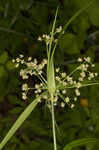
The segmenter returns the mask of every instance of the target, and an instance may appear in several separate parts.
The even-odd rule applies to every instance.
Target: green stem
[[[53,136],[54,149],[55,150],[57,150],[56,138],[55,125],[55,121],[54,110],[53,97],[51,100],[52,115],[52,124]]]
[[[80,88],[90,86],[95,85],[99,85],[99,81],[98,83],[96,83],[92,82],[94,83],[82,84]],[[71,86],[67,87],[68,86],[64,87],[65,86],[61,87],[59,87],[57,88],[62,90],[63,89],[72,88],[76,88],[78,86],[73,85],[75,86]]]
[[[99,83],[90,83],[88,84],[84,84],[80,87],[84,87],[94,85],[99,85]]]

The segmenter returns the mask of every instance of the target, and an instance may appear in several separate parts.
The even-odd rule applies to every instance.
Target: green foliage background
[[[2,0],[0,3],[0,142],[20,114],[33,99],[29,99],[25,102],[21,100],[21,88],[22,80],[18,77],[19,72],[14,67],[11,60],[21,54],[28,56],[36,57],[40,60],[44,57],[46,57],[46,49],[44,44],[38,43],[37,39],[39,35],[42,35],[42,33],[50,33],[57,5],[60,5],[60,8],[57,20],[56,26],[63,25],[73,16],[73,14],[86,5],[90,0],[44,0],[26,0],[22,1],[18,0]],[[55,55],[55,65],[62,65],[64,70],[70,72],[75,66],[75,60],[80,56],[91,56],[96,64],[96,70],[99,74],[99,0],[94,0],[93,4],[85,11],[78,17],[72,23],[67,30],[60,40]],[[75,139],[86,137],[94,137],[99,138],[99,87],[97,86],[82,89],[82,93],[75,109],[71,110],[67,108],[63,109],[56,106],[56,120],[58,125],[57,134],[57,143],[60,150],[68,143]],[[51,116],[48,110],[45,105],[38,105],[34,111],[5,147],[4,150],[17,150],[15,149],[24,150],[39,150],[37,149],[45,150],[43,149],[51,150],[53,149],[52,145]],[[99,149],[99,145],[92,145],[90,144],[84,147],[74,149],[77,150],[90,150]],[[88,106],[82,105],[80,102],[83,97],[88,101]],[[35,82],[33,79],[33,85]]]

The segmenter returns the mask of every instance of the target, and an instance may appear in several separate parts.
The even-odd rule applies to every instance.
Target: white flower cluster
[[[43,34],[43,35],[38,37],[38,41],[43,41],[44,40],[45,41],[47,46],[49,45],[51,38],[51,32],[49,35],[45,34]],[[58,26],[60,27],[56,28],[56,31],[54,33],[54,37],[56,34],[62,32],[62,26]],[[55,39],[53,36],[53,40],[51,40],[55,43],[56,43],[58,39]],[[64,35],[64,32],[63,33]]]
[[[84,84],[89,82],[88,81],[88,80],[90,81],[98,75],[97,73],[90,71],[96,65],[92,64],[90,56],[86,58],[78,58],[77,62],[80,63],[78,67],[73,70],[70,74],[68,74],[64,72],[61,73],[60,68],[56,68],[55,72],[55,76],[56,90],[54,96],[54,105],[60,105],[61,107],[65,107],[65,105],[67,105],[71,108],[73,108],[75,107],[75,103],[79,97],[80,95],[80,88],[86,85]],[[22,78],[23,79],[28,79],[30,75],[31,76],[35,76],[34,75],[39,78],[39,84],[32,85],[34,86],[32,87],[28,87],[30,86],[26,83],[25,82],[22,86],[22,99],[27,99],[27,94],[29,90],[33,90],[34,94],[35,92],[35,97],[38,97],[42,92],[46,92],[46,94],[42,95],[44,96],[37,101],[41,102],[42,100],[46,100],[46,105],[47,103],[49,107],[50,97],[48,90],[46,75],[46,73],[44,73],[43,69],[47,63],[47,60],[45,59],[40,63],[38,63],[37,59],[32,60],[32,57],[28,57],[26,62],[23,55],[20,55],[19,58],[14,59],[16,60],[12,60],[16,65],[17,68],[20,65],[18,64],[23,64],[25,67],[25,69],[21,69],[20,71],[20,75]],[[73,99],[69,91],[73,91],[74,98]],[[78,74],[77,78],[75,77],[75,73],[77,70]]]
[[[91,80],[95,78],[98,74],[94,72],[90,71],[94,67],[96,66],[93,63],[92,65],[91,58],[89,57],[85,57],[87,58],[78,58],[77,62],[81,64],[76,68],[68,75],[64,72],[60,73],[60,68],[56,68],[56,78],[55,76],[57,88],[58,89],[57,94],[63,101],[61,103],[61,107],[65,107],[66,104],[68,104],[72,109],[75,105],[75,103],[80,95],[81,95],[80,90],[80,88],[88,84],[84,84],[89,82],[87,81],[90,80]],[[71,95],[69,95],[69,90],[70,90],[73,89],[72,91],[74,91],[74,98],[71,97]],[[76,70],[78,74],[77,77],[78,78],[75,78],[75,74]]]
[[[32,60],[32,57],[28,57],[26,62],[24,59],[24,56],[22,55],[20,55],[19,58],[13,59],[12,62],[16,64],[15,66],[16,68],[19,67],[20,63],[21,64],[26,66],[25,69],[21,69],[20,71],[20,75],[22,78],[23,79],[28,79],[30,74],[31,76],[34,75],[39,75],[37,74],[41,75],[42,73],[43,68],[44,68],[47,63],[47,59],[43,59],[43,61],[39,64],[38,65],[37,59]]]
[[[84,59],[80,58],[78,60],[79,63],[80,61],[81,65],[76,69],[81,70],[80,77],[79,76],[79,81],[83,81],[86,77],[87,80],[90,80],[97,76],[99,74],[89,71],[91,67],[92,68],[95,67],[95,64],[92,64],[91,59],[92,58],[88,57],[86,58],[82,58]],[[82,64],[82,62],[83,62],[83,63]]]
[[[21,55],[17,58],[12,60],[13,63],[15,63],[15,66],[16,68],[20,66],[18,65],[24,65],[24,69],[21,69],[20,72],[20,76],[21,76],[23,80],[25,80],[29,79],[29,76],[33,76],[33,75],[37,77],[38,77],[41,82],[40,84],[35,84],[35,86],[34,86],[35,88],[29,87],[27,83],[24,83],[22,86],[22,99],[25,100],[27,99],[27,95],[28,91],[32,89],[36,95],[36,97],[40,95],[39,94],[43,91],[41,89],[45,88],[45,82],[46,82],[44,78],[43,77],[43,69],[47,63],[47,60],[45,59],[43,59],[41,63],[38,63],[37,59],[32,60],[32,57],[28,57],[27,60],[25,60],[23,55]]]

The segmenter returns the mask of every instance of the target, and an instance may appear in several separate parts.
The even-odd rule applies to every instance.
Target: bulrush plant
[[[55,28],[56,21],[58,10],[58,8],[57,8],[53,25],[52,30],[49,35],[43,34],[44,35],[37,37],[40,42],[44,41],[46,45],[47,53],[47,59],[45,58],[39,63],[35,57],[34,61],[32,57],[24,58],[24,55],[20,54],[18,58],[12,60],[15,65],[16,68],[20,66],[21,69],[23,65],[23,69],[20,70],[20,75],[24,81],[24,83],[22,86],[22,99],[25,100],[28,98],[28,90],[32,90],[35,95],[35,98],[31,104],[29,104],[22,114],[21,114],[7,134],[3,140],[0,144],[0,150],[1,150],[8,141],[27,118],[31,113],[33,110],[37,105],[39,103],[45,102],[48,107],[50,110],[52,117],[52,124],[53,140],[53,144],[54,150],[57,150],[56,134],[55,130],[56,126],[55,120],[54,109],[57,105],[59,105],[65,109],[66,108],[65,106],[71,107],[69,108],[72,109],[76,106],[76,102],[79,98],[80,94],[80,89],[84,87],[92,85],[96,85],[98,84],[95,79],[96,78],[98,74],[97,73],[92,71],[95,66],[92,62],[90,57],[79,58],[77,59],[78,67],[74,69],[71,73],[63,72],[62,73],[61,68],[55,68],[54,63],[54,53],[60,37],[64,34],[69,24],[82,12],[89,6],[92,2],[76,13],[63,28],[60,26],[57,28]],[[93,138],[82,138],[84,139],[77,140],[72,142],[64,147],[64,150],[70,150],[74,147],[85,144],[93,142],[97,142],[97,139]],[[37,79],[38,77],[37,83],[31,87],[28,83],[27,81],[30,76],[33,78],[35,75]],[[69,94],[69,90],[72,90],[75,96],[73,97]],[[74,74],[77,72],[79,77],[75,78]],[[54,38],[57,37],[59,38]]]

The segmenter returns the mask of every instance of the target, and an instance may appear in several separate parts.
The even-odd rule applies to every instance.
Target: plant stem
[[[52,115],[52,124],[53,136],[54,149],[55,150],[57,150],[56,138],[55,125],[55,121],[54,110],[53,97],[51,100]]]

